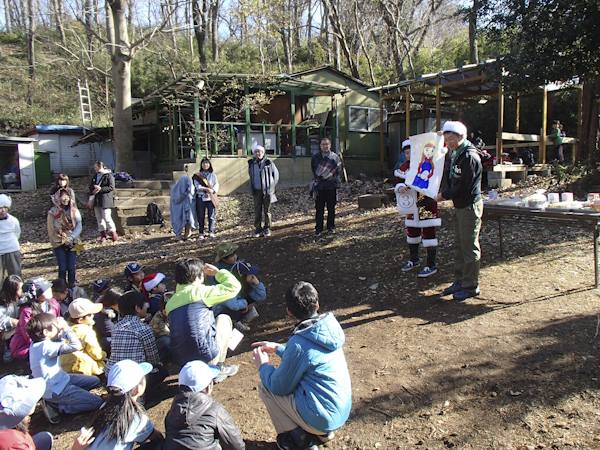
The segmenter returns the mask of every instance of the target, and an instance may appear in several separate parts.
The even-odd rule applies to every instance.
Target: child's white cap
[[[121,391],[116,395],[123,395],[126,393],[131,391],[141,383],[143,377],[150,372],[153,368],[152,364],[146,362],[140,363],[130,360],[121,360],[112,367],[108,375],[107,383],[107,387],[114,387],[119,389]]]
[[[444,124],[442,132],[452,132],[460,136],[462,136],[466,138],[467,134],[467,129],[465,125],[461,122],[457,121],[449,121]]]
[[[205,389],[215,377],[219,374],[220,370],[214,366],[210,366],[203,362],[198,360],[194,360],[187,363],[182,369],[179,374],[179,384],[187,386],[194,392],[199,392]]]

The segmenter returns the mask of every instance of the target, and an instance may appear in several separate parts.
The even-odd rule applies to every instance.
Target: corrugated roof
[[[499,84],[497,77],[485,73],[489,65],[496,61],[492,59],[483,63],[466,65],[462,67],[431,74],[426,74],[418,78],[387,85],[371,88],[370,91],[376,91],[383,90],[400,92],[413,90],[419,85],[423,88],[429,86],[433,87],[436,86],[439,78],[442,93],[447,99],[462,99],[477,96],[493,94],[497,92]]]
[[[319,95],[331,95],[345,91],[345,89],[332,85],[304,80],[283,74],[264,76],[245,74],[206,74],[191,73],[182,75],[172,82],[156,90],[136,103],[136,108],[140,105],[146,106],[160,102],[165,98],[175,98],[192,103],[201,85],[207,82],[212,82],[222,85],[236,81],[253,88],[289,91],[303,91],[308,94]]]

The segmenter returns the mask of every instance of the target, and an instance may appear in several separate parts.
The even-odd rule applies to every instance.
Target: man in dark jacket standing
[[[337,189],[340,181],[339,174],[342,165],[341,160],[338,155],[331,151],[331,141],[327,138],[323,138],[320,143],[320,151],[312,157],[311,164],[313,179],[311,186],[311,195],[315,195],[316,220],[315,237],[321,236],[323,229],[325,203],[327,205],[328,214],[327,221],[327,227],[329,235],[335,233],[335,207],[337,200]]]
[[[443,291],[445,295],[453,294],[454,300],[463,300],[480,294],[479,284],[480,252],[479,234],[483,212],[483,203],[481,195],[481,184],[482,172],[481,153],[466,139],[467,131],[465,125],[457,121],[449,121],[444,124],[443,133],[447,148],[451,151],[450,188],[437,196],[436,201],[452,200],[454,205],[453,221],[454,227],[454,283]]]
[[[273,161],[269,160],[266,156],[264,147],[260,145],[256,145],[252,150],[254,157],[248,161],[249,167],[249,189],[254,201],[255,219],[254,224],[255,230],[254,237],[270,236],[270,229],[272,220],[271,213],[271,203],[275,201],[275,188],[279,179],[279,173]],[[262,218],[264,208],[264,229],[262,226]]]

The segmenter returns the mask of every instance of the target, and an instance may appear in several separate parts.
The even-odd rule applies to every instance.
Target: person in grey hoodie
[[[260,145],[255,145],[252,150],[254,157],[248,161],[249,167],[249,189],[250,193],[253,197],[254,203],[255,219],[254,224],[255,230],[254,237],[266,236],[270,236],[270,229],[272,221],[271,212],[271,204],[275,199],[275,188],[279,179],[279,173],[273,161],[269,160],[266,156],[264,147]],[[264,208],[264,228],[262,225],[262,218]]]

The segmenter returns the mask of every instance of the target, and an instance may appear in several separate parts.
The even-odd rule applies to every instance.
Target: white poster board
[[[400,215],[407,215],[411,214],[416,215],[418,214],[417,199],[417,193],[411,189],[407,189],[405,193],[396,192],[397,205],[398,209]],[[396,188],[398,188],[398,184]]]
[[[406,176],[406,184],[410,186],[414,190],[418,191],[431,198],[435,198],[438,194],[443,175],[445,156],[448,150],[443,145],[443,136],[440,136],[435,133],[425,133],[410,137],[411,155],[410,166]]]

